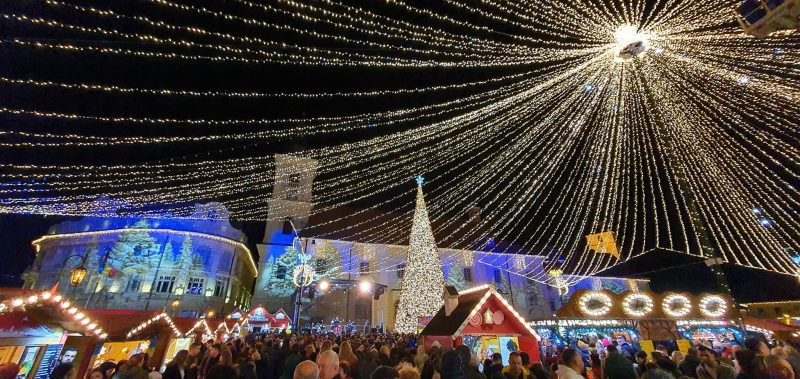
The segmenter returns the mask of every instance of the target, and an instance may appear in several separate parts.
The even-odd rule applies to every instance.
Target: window
[[[317,258],[315,262],[315,273],[318,275],[323,275],[328,269],[328,260],[323,258]]]
[[[284,221],[282,231],[282,233],[288,235],[292,235],[293,233],[292,220],[290,217],[288,217],[284,219]]]
[[[361,261],[359,264],[359,274],[362,275],[368,275],[370,271],[370,265],[368,261]]]
[[[280,266],[276,269],[275,278],[279,280],[284,280],[286,277],[286,267],[282,266]]]
[[[173,287],[175,282],[175,276],[160,275],[156,284],[155,292],[160,293],[170,293],[173,291]]]
[[[133,274],[135,275],[130,276],[129,280],[128,280],[126,288],[126,292],[138,292],[141,286],[141,274]]]
[[[406,264],[404,263],[402,263],[397,265],[397,278],[399,279],[403,279],[405,272]]]
[[[299,197],[300,183],[301,178],[299,173],[294,172],[289,175],[289,180],[286,187],[286,200],[292,200],[296,201]]]
[[[214,290],[214,296],[218,297],[222,297],[225,296],[227,284],[227,279],[217,279],[216,282]]]
[[[500,270],[500,269],[495,268],[493,271],[493,278],[495,283],[500,284],[502,281],[502,274]]]
[[[550,308],[552,313],[556,311],[556,306],[555,299],[550,299],[549,302]]]
[[[190,277],[188,283],[185,293],[195,295],[203,295],[204,278]]]
[[[465,281],[468,282],[472,282],[472,271],[470,267],[464,267],[462,270],[463,276]]]

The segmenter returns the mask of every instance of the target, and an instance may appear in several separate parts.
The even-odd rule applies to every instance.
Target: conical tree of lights
[[[443,305],[442,295],[444,288],[444,278],[424,199],[422,188],[423,178],[417,177],[417,191],[416,206],[413,218],[405,273],[403,277],[395,325],[395,330],[400,333],[417,333],[418,321],[420,317],[433,316]]]

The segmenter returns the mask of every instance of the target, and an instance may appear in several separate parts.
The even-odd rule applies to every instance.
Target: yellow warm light
[[[81,283],[87,275],[88,271],[85,267],[81,266],[71,270],[70,280],[70,284],[74,285],[72,286],[77,286],[81,284]]]

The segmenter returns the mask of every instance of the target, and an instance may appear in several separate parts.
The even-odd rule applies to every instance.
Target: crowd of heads
[[[727,342],[716,347],[699,344],[688,349],[685,354],[677,349],[670,350],[665,345],[657,345],[652,352],[639,351],[631,344],[621,344],[616,341],[609,345],[598,348],[587,348],[587,345],[570,348],[559,347],[553,354],[545,353],[544,359],[552,363],[552,372],[557,374],[549,377],[559,377],[558,372],[568,372],[585,377],[604,378],[680,379],[698,378],[703,379],[800,379],[800,355],[795,348],[778,341],[771,349],[763,339],[747,338],[742,345]],[[575,377],[567,374],[560,377]]]
[[[586,349],[585,345],[574,348],[559,347],[555,351],[543,350],[542,362],[532,362],[527,352],[512,352],[508,354],[505,367],[500,353],[495,353],[482,362],[464,344],[450,350],[433,341],[426,351],[417,335],[381,334],[345,336],[327,335],[296,335],[264,334],[232,339],[223,343],[212,340],[192,344],[188,350],[179,350],[162,370],[146,353],[139,353],[119,362],[102,362],[84,375],[90,379],[546,379],[587,377],[592,378],[616,378],[615,369],[635,373],[634,379],[684,379],[688,378],[739,379],[763,378],[776,379],[800,379],[800,354],[792,346],[779,344],[771,348],[762,340],[748,338],[743,345],[727,344],[716,348],[700,345],[688,349],[686,354],[659,344],[651,353],[638,350],[624,339],[599,348]],[[73,356],[64,354],[51,374],[50,379],[77,379],[77,365]],[[16,379],[20,367],[14,364],[0,365],[0,379]]]

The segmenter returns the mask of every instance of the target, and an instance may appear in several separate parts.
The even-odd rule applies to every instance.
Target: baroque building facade
[[[225,313],[237,308],[246,308],[250,306],[251,292],[257,271],[244,234],[229,223],[227,210],[219,203],[195,204],[193,217],[182,219],[127,217],[85,217],[79,220],[62,222],[51,227],[45,235],[32,242],[36,253],[34,263],[24,275],[26,288],[46,289],[56,285],[75,302],[85,308],[150,310],[166,309],[177,314],[192,315],[210,312]],[[69,284],[70,270],[81,265],[88,269],[87,275],[77,287]]]
[[[386,225],[397,225],[412,218],[407,214],[390,214],[358,209],[327,209],[312,215],[314,207],[312,192],[317,165],[315,160],[278,154],[276,158],[276,179],[270,200],[264,240],[257,246],[259,254],[258,273],[252,304],[260,304],[269,309],[294,309],[298,298],[300,302],[300,320],[327,323],[336,318],[358,324],[382,325],[392,331],[405,265],[407,245],[364,241],[365,230],[378,230]],[[493,284],[527,320],[551,318],[575,289],[607,289],[617,292],[649,289],[648,281],[596,277],[588,278],[562,277],[558,288],[531,280],[521,273],[542,272],[548,264],[541,255],[518,253],[519,248],[490,240],[479,248],[438,248],[445,281],[459,289],[485,284]],[[299,294],[292,280],[303,255],[313,272],[310,286]],[[455,224],[462,225],[479,221],[480,208],[469,208]],[[433,224],[434,234],[447,235],[447,226]],[[361,281],[369,283],[367,291],[360,288]],[[319,285],[324,281],[331,284],[329,289]]]

